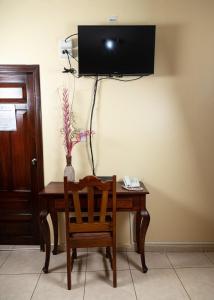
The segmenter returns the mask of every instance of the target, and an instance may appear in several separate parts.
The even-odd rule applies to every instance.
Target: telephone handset
[[[123,178],[124,186],[122,186],[126,189],[131,190],[143,190],[143,189],[140,185],[140,183],[138,179],[139,178],[126,176]]]

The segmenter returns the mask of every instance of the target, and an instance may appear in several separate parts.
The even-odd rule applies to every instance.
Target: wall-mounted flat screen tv
[[[149,75],[154,73],[155,36],[155,25],[107,25],[103,26],[91,25],[80,25],[78,28],[78,48],[79,70],[79,75],[91,76],[102,75],[126,75],[130,76],[135,75]]]

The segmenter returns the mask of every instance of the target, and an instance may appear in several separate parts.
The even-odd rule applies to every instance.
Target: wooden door
[[[0,204],[0,244],[39,244],[38,211],[39,210],[37,197],[38,191],[43,188],[43,163],[42,142],[41,119],[40,89],[39,78],[39,66],[35,65],[0,65],[0,104],[14,104],[9,107],[15,108],[16,130],[10,131],[6,131],[0,121]]]

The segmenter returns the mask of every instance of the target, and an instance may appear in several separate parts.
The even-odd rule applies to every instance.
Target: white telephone
[[[141,190],[144,188],[140,187],[140,183],[138,179],[139,178],[126,176],[123,179],[124,184],[124,188],[131,190]]]

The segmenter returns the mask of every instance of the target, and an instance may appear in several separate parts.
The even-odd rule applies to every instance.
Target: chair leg
[[[110,247],[106,247],[106,258],[109,258],[110,254]]]
[[[78,249],[74,248],[72,250],[72,255],[73,259],[77,259],[77,250]]]
[[[116,265],[116,246],[113,246],[112,249],[112,258],[113,274],[113,287],[116,288],[117,286],[117,280]]]
[[[68,290],[71,290],[71,261],[70,248],[68,244],[67,247],[67,286]]]
[[[112,270],[113,270],[113,265],[112,260],[111,249],[112,248],[108,247],[106,249],[106,258],[108,258],[110,262]]]

